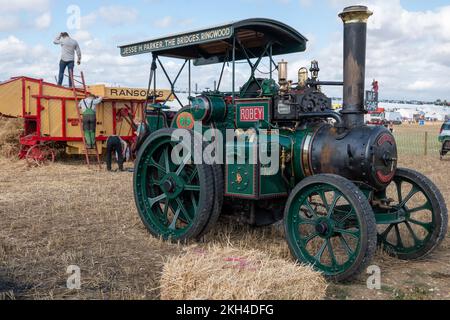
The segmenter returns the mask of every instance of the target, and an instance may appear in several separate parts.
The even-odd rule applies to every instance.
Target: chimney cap
[[[368,18],[373,14],[373,12],[369,10],[367,6],[357,5],[353,6],[345,7],[342,13],[339,14],[339,17],[342,19],[344,23],[367,23]]]

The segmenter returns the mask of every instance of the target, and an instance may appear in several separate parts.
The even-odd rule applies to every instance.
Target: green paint
[[[383,232],[379,233],[378,239],[382,246],[388,251],[400,254],[413,254],[419,250],[431,240],[433,230],[436,223],[434,211],[431,201],[427,195],[415,181],[397,176],[393,178],[397,194],[399,197],[398,204],[389,209],[374,208],[375,216],[378,224],[388,225]],[[408,199],[411,199],[411,195],[421,194],[425,202],[418,206],[411,208]],[[420,211],[428,212],[431,220],[426,222],[417,220],[415,213]],[[413,187],[406,193],[399,191],[404,183]],[[409,234],[404,234],[400,232],[400,226],[404,226],[408,230]],[[420,236],[416,233],[418,229],[422,230],[426,232],[425,236]],[[413,240],[413,244],[407,246],[405,236],[410,240]],[[389,237],[393,232],[396,236]]]
[[[135,178],[135,192],[138,208],[141,212],[146,223],[151,226],[151,229],[159,234],[166,239],[170,238],[175,239],[182,237],[190,228],[195,217],[199,198],[200,187],[198,177],[198,173],[194,165],[183,164],[177,165],[170,162],[170,151],[174,144],[171,140],[171,136],[167,135],[156,139],[146,148],[136,169],[138,173]],[[180,201],[181,197],[186,200]]]
[[[350,203],[345,196],[338,189],[331,185],[325,184],[319,184],[307,186],[303,192],[296,195],[286,218],[288,226],[287,235],[291,243],[296,244],[293,248],[297,257],[301,257],[302,261],[308,262],[326,275],[331,276],[342,273],[351,267],[356,259],[361,249],[361,243],[360,224],[356,214],[354,208],[350,206],[337,206],[334,199],[344,199]],[[334,194],[332,203],[320,202],[326,207],[327,215],[320,214],[315,207],[310,201],[310,196],[321,195],[330,191]],[[342,248],[345,248],[346,254],[346,260],[338,262],[335,258],[336,252]],[[358,241],[356,246],[348,245],[349,240],[348,236],[353,238]],[[310,232],[300,232],[301,228],[305,226],[311,226]],[[318,246],[310,245],[311,241],[318,241]],[[324,254],[329,256],[328,262],[323,261]],[[299,209],[306,210],[307,214],[304,213]],[[338,239],[341,244],[336,245]],[[323,229],[318,231],[321,226]]]
[[[192,100],[191,105],[192,103],[191,112],[193,116],[196,121],[202,121],[206,119],[208,114],[210,110],[209,102],[206,97],[197,97]]]
[[[226,194],[246,198],[251,198],[255,199],[258,198],[258,190],[257,179],[259,175],[258,165],[250,164],[249,159],[250,155],[253,159],[257,159],[257,148],[254,148],[254,144],[246,140],[247,141],[238,142],[233,146],[226,146],[225,155],[226,153],[228,160],[231,155],[236,159],[233,164],[228,161],[225,167],[226,177]],[[256,164],[256,161],[251,162]],[[251,153],[250,150],[254,150]]]
[[[280,87],[278,85],[275,80],[271,79],[264,79],[261,86],[262,86],[262,95],[265,96],[274,96],[278,95]]]
[[[166,121],[166,117],[162,114],[163,111],[160,112],[162,113],[154,112],[146,117],[150,132],[154,132],[167,126]]]
[[[259,178],[259,193],[260,197],[271,197],[288,196],[288,186],[282,175],[282,163],[280,163],[281,154],[283,149],[286,150],[287,155],[290,151],[291,146],[289,140],[277,134],[275,130],[270,132],[264,130],[262,131],[258,131],[258,138],[260,142],[267,141],[266,143],[261,143],[260,146],[262,153],[270,155],[278,152],[278,166],[271,164],[261,164]],[[290,175],[289,165],[287,165],[283,174],[287,177]]]

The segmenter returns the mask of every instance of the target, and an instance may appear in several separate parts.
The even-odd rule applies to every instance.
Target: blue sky
[[[50,6],[52,17],[51,26],[45,30],[18,28],[12,33],[33,44],[47,44],[46,39],[50,39],[61,30],[67,31],[66,23],[68,16],[67,10],[69,6],[74,4],[80,7],[82,16],[88,15],[102,7],[109,6],[123,7],[136,12],[136,20],[115,24],[111,22],[98,19],[89,29],[92,34],[118,45],[129,39],[135,38],[137,40],[161,36],[166,33],[180,32],[220,23],[254,17],[266,17],[282,21],[292,26],[305,35],[313,35],[320,40],[318,47],[326,46],[332,39],[332,32],[341,29],[341,23],[337,16],[338,11],[344,7],[337,2],[323,0],[319,1],[273,0],[231,0],[225,1],[203,0],[174,0],[170,1],[154,0],[121,1],[117,0],[107,1],[63,1],[51,1]],[[405,9],[413,11],[431,10],[450,4],[449,0],[404,0],[400,2]],[[25,19],[32,17],[29,12],[24,11],[20,14]],[[171,16],[172,20],[164,26],[163,19]],[[0,36],[7,35],[12,32],[0,32]],[[160,26],[155,20],[160,21]]]
[[[293,0],[165,1],[160,0],[104,1],[0,0],[0,80],[21,74],[53,80],[57,70],[59,48],[52,44],[53,37],[61,31],[69,31],[80,43],[84,55],[82,67],[90,81],[124,85],[145,86],[149,57],[120,58],[117,45],[151,38],[250,17],[265,17],[279,20],[294,27],[310,39],[308,51],[303,54],[291,55],[285,58],[290,62],[290,74],[294,76],[298,67],[309,64],[311,59],[318,59],[322,69],[321,78],[331,80],[342,78],[342,24],[337,15],[345,6],[356,2],[345,0]],[[382,96],[387,98],[450,99],[450,30],[450,8],[450,1],[436,0],[427,1],[411,0],[362,0],[372,9],[376,9],[368,37],[368,83],[374,77],[380,80]],[[81,11],[81,29],[68,30],[67,21],[70,17],[66,9],[75,4]],[[209,86],[205,79],[211,80],[216,69],[210,68],[200,72],[200,86]],[[169,68],[170,72],[175,72],[177,63],[173,61]],[[330,95],[340,95],[339,91],[331,88]],[[240,75],[244,81],[246,71],[242,70]]]

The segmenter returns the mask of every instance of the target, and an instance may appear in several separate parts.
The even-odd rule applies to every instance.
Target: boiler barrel
[[[391,182],[396,170],[397,156],[397,149],[395,140],[390,131],[383,127],[377,126],[362,126],[351,130],[344,136],[334,127],[328,124],[323,124],[319,126],[297,131],[294,146],[294,171],[297,181],[301,181],[304,177],[319,174],[334,174],[342,176],[352,181],[360,182],[370,186],[377,190],[383,189]]]

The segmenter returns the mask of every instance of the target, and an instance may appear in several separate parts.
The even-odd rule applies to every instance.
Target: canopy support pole
[[[269,42],[266,46],[264,50],[255,63],[255,64],[252,63],[250,58],[245,48],[241,43],[242,42],[237,42],[244,53],[247,61],[251,69],[251,73],[250,77],[242,91],[245,92],[247,91],[251,80],[255,80],[255,81],[262,91],[262,89],[261,84],[257,81],[256,80],[255,73],[264,56],[266,55],[268,51],[271,51],[272,46],[273,42]],[[271,70],[271,65],[270,68]]]
[[[174,96],[178,102],[182,109],[184,107],[180,100],[175,92],[175,85],[178,79],[185,67],[189,60],[190,59],[186,59],[184,63],[180,69],[177,75],[173,81],[171,79],[159,58],[157,56],[157,60],[166,77],[170,84],[171,90],[171,92],[162,105],[165,106],[166,104],[172,96]]]
[[[273,78],[272,62],[273,62],[272,56],[273,54],[273,44],[270,45],[269,53],[269,57],[270,63],[269,62],[270,67],[269,68],[270,76],[270,80],[274,79]]]
[[[157,87],[156,80],[157,82],[156,68],[157,70],[156,60],[157,56],[155,55],[154,65],[155,71],[153,77],[154,75],[153,84],[153,91],[154,89],[153,98],[153,104],[156,104],[156,93]]]
[[[147,91],[147,96],[144,105],[145,110],[150,99],[151,97],[154,104],[156,101],[156,96],[155,98],[156,93],[156,89],[154,90],[153,95],[150,95],[152,86],[152,80],[153,82],[154,87],[156,87],[156,72],[157,68],[156,61],[157,57],[154,53],[152,56],[151,70],[150,71],[148,86]]]
[[[226,58],[224,62],[223,63],[219,79],[218,84],[216,90],[219,91],[221,84],[224,72],[225,66],[228,63],[229,59],[229,53],[227,50]]]
[[[192,90],[191,83],[191,60],[189,60],[188,65],[188,98],[190,102],[191,100],[191,94]]]
[[[232,68],[232,98],[233,106],[235,103],[235,82],[236,56],[236,37],[234,34],[233,39],[233,44],[232,61],[233,59]]]

